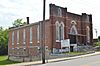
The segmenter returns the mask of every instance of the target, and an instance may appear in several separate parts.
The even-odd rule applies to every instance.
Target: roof
[[[22,25],[15,27],[10,27],[9,30],[16,30],[22,28],[31,26],[36,25],[37,25],[41,22],[42,22],[44,21],[39,21],[34,23],[23,25]],[[46,20],[45,21],[45,22],[49,22],[49,19],[48,19]]]

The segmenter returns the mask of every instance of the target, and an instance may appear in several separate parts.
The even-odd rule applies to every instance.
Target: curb
[[[100,52],[95,52],[95,53],[83,55],[71,57],[64,58],[52,59],[47,61],[50,62],[57,62],[66,60],[70,60],[74,59],[87,57],[92,56],[99,55],[100,53]]]

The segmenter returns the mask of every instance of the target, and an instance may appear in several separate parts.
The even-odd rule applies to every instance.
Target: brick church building
[[[48,48],[49,51],[54,53],[56,52],[60,52],[60,49],[66,49],[67,51],[67,46],[63,47],[61,47],[62,41],[65,40],[69,40],[68,43],[69,41],[70,47],[70,51],[78,51],[78,46],[88,45],[92,45],[93,38],[92,25],[92,15],[90,14],[82,13],[82,15],[80,15],[73,13],[67,11],[67,8],[62,7],[58,6],[55,5],[55,4],[51,4],[49,5],[50,9],[49,8],[50,12],[49,15],[50,13],[49,19],[45,20],[45,47]],[[15,27],[8,28],[10,29],[9,34],[8,51],[8,52],[9,57],[28,57],[32,58],[33,56],[37,56],[40,48],[41,47],[40,36],[40,24],[42,21],[37,22],[35,23],[29,24],[29,19],[27,16],[27,23],[28,21],[27,25],[26,25]]]

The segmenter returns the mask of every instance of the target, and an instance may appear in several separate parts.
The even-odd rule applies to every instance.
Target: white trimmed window
[[[77,33],[78,35],[77,29],[75,25],[76,25],[76,23],[73,19],[71,22],[72,26],[70,30],[70,34],[76,35]]]
[[[58,16],[62,17],[60,16],[62,16],[62,12],[61,8],[58,8]]]
[[[64,40],[64,23],[62,21],[59,28],[60,38],[60,40]]]
[[[37,41],[39,44],[40,36],[40,26],[38,24],[37,29]]]
[[[17,32],[17,44],[19,44],[19,29]]]
[[[57,20],[56,25],[56,41],[59,41],[59,36],[60,38],[59,33],[59,22]]]
[[[71,34],[76,35],[77,33],[77,31],[75,25],[73,25],[70,31]]]
[[[30,27],[30,45],[32,42],[32,27]]]
[[[90,29],[88,25],[86,29],[87,31],[87,42],[90,43]]]
[[[56,25],[56,42],[59,42],[60,40],[64,40],[64,23],[63,22],[59,23],[57,20]]]
[[[24,28],[23,31],[23,44],[27,43],[25,42],[26,38],[26,33]]]
[[[12,33],[12,45],[14,45],[14,30]]]

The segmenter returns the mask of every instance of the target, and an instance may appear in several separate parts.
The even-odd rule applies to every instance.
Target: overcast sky
[[[42,20],[42,12],[43,0],[0,0],[0,26],[7,27],[12,26],[12,22],[17,19],[20,18],[26,19],[24,18],[28,16],[29,18],[30,16],[30,23],[36,22]],[[47,0],[46,3],[46,19],[50,18],[49,17],[49,4],[52,3],[58,5],[58,6],[67,7],[67,10],[70,12],[78,14],[85,13],[94,15],[93,16],[93,31],[94,29],[93,34],[95,39],[96,37],[95,29],[97,29],[98,33],[98,37],[100,34],[100,21],[99,23],[100,15],[99,17],[100,13],[100,4],[99,0]]]

